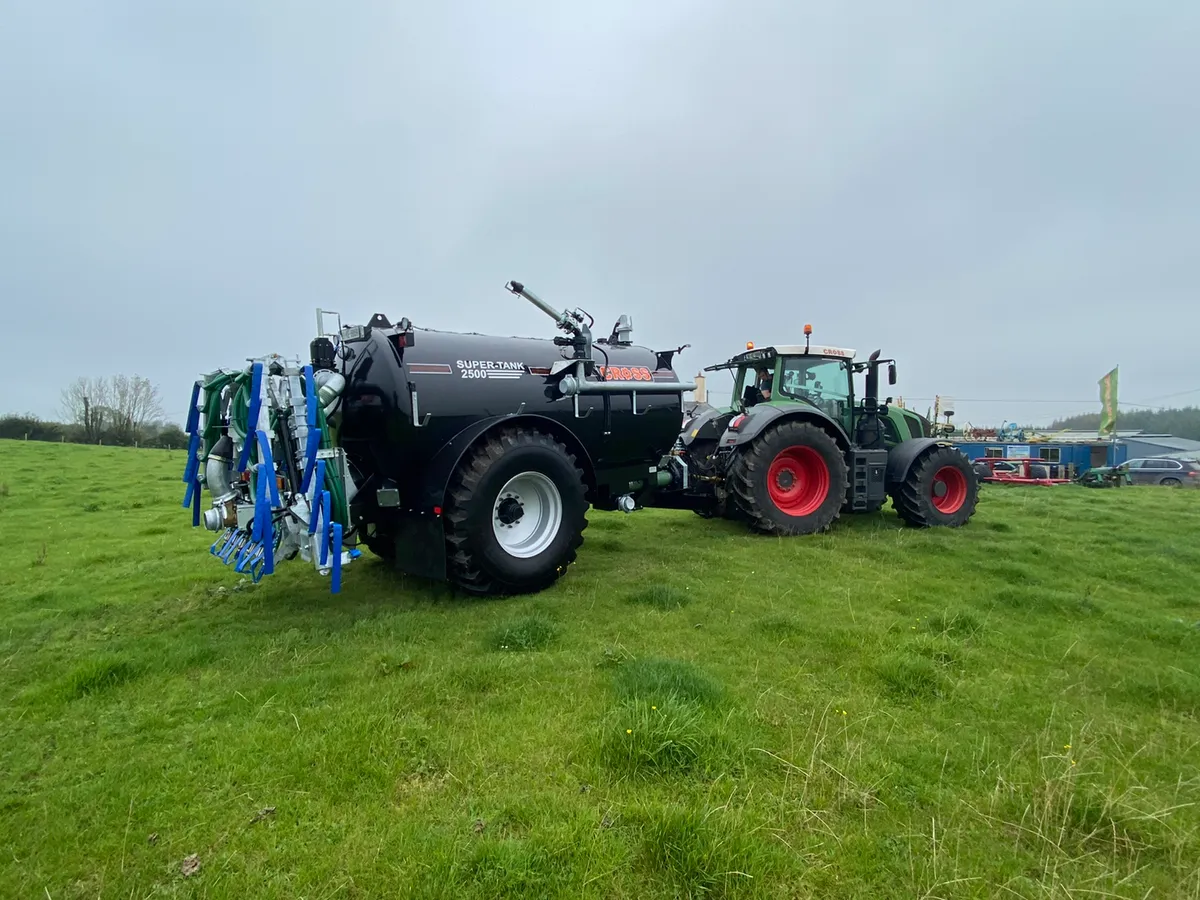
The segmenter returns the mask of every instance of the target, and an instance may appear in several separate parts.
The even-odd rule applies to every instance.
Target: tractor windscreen
[[[780,394],[789,398],[807,401],[840,419],[850,404],[851,396],[849,368],[845,360],[816,357],[790,357],[784,359],[781,374]]]

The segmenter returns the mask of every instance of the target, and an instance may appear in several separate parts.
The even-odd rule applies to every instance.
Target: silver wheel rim
[[[562,520],[562,501],[558,490],[550,478],[540,472],[524,472],[510,479],[500,491],[493,506],[492,525],[497,542],[509,555],[520,558],[530,558],[542,552],[551,544],[558,533]]]

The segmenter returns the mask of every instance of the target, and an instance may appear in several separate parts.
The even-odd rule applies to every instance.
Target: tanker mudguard
[[[886,483],[889,489],[893,486],[903,483],[916,460],[925,452],[934,447],[952,447],[952,443],[934,438],[915,438],[900,442],[889,452],[886,473]]]
[[[442,506],[452,477],[467,450],[482,436],[494,428],[507,424],[517,427],[541,428],[552,434],[560,428],[553,420],[537,415],[508,416],[490,417],[479,421],[459,432],[437,452],[421,476],[423,482],[421,507],[427,509]],[[592,461],[585,448],[581,446],[570,448],[584,457],[577,460],[583,470],[590,475],[593,471]]]
[[[752,406],[737,428],[727,428],[720,442],[720,447],[733,447],[745,444],[757,437],[768,427],[778,422],[787,421],[806,421],[813,422],[829,430],[844,448],[848,448],[850,443],[841,425],[834,419],[817,407],[799,408],[794,406],[780,407],[765,405]]]

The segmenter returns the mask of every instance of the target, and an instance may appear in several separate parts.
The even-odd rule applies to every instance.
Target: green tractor
[[[731,405],[697,410],[687,419],[674,449],[659,468],[656,489],[645,505],[693,510],[703,516],[742,519],[759,532],[782,535],[800,535],[826,530],[841,513],[870,513],[880,510],[890,496],[900,519],[911,526],[963,526],[975,514],[980,482],[967,456],[934,434],[930,422],[917,413],[879,400],[880,369],[886,364],[889,386],[896,383],[895,360],[881,360],[879,350],[857,363],[854,350],[811,345],[811,326],[805,326],[805,345],[753,347],[705,372],[728,370],[735,376]],[[856,399],[854,384],[856,375],[864,375],[862,396]]]

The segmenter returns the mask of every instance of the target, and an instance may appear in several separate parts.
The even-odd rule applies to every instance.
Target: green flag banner
[[[1118,367],[1112,370],[1099,381],[1102,406],[1102,412],[1099,430],[1100,435],[1114,435],[1116,430],[1118,383]]]

